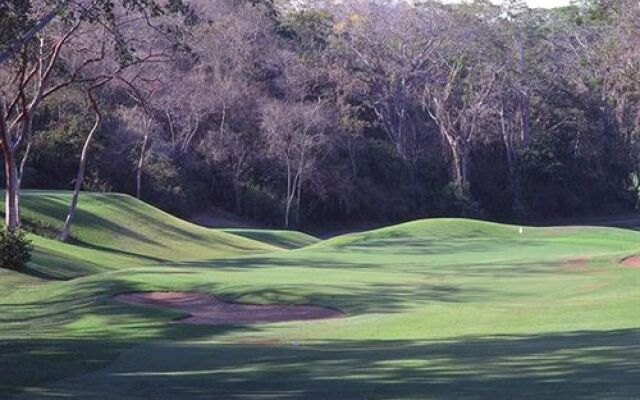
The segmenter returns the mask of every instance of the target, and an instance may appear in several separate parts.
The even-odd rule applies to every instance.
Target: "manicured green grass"
[[[93,194],[83,193],[80,197],[79,207],[72,228],[71,244],[61,243],[55,240],[34,236],[36,250],[31,267],[35,270],[61,278],[71,278],[101,271],[144,266],[171,265],[177,261],[204,261],[224,257],[275,251],[282,248],[268,243],[214,229],[204,228],[179,219],[127,195],[115,194]],[[66,215],[71,192],[51,191],[26,191],[22,194],[23,217],[33,224],[44,226],[53,233],[60,229]],[[274,242],[279,234],[274,233]]]
[[[298,235],[275,232],[223,232],[195,227],[124,196],[92,197],[82,201],[84,223],[73,232],[85,245],[67,245],[36,237],[37,252],[31,267],[46,276],[77,277],[66,281],[50,281],[0,269],[0,395],[18,395],[22,398],[230,399],[630,399],[640,392],[640,269],[619,266],[618,259],[640,251],[640,232],[619,229],[583,227],[523,228],[462,219],[424,220],[318,242]],[[254,302],[316,303],[340,308],[348,314],[343,319],[244,326],[189,326],[169,322],[180,313],[116,303],[113,294],[133,290],[195,290],[215,293],[231,300]],[[64,193],[30,193],[24,201],[28,214],[57,223]],[[286,252],[278,248],[306,246]],[[179,231],[165,227],[174,223]]]
[[[72,227],[72,234],[81,244],[94,249],[138,257],[170,261],[176,260],[209,258],[213,256],[234,255],[244,252],[253,252],[261,250],[276,250],[273,246],[216,230],[198,226],[172,216],[130,196],[118,194],[82,194],[76,218]],[[24,191],[22,198],[24,218],[40,221],[57,227],[61,225],[66,215],[71,194],[63,192],[41,191]]]
[[[257,229],[235,228],[226,228],[222,231],[248,238],[279,247],[285,249],[296,249],[320,242],[320,239],[302,232],[281,230]]]

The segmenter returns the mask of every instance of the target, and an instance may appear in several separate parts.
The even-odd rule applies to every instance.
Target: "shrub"
[[[30,260],[33,247],[30,240],[26,236],[25,232],[20,230],[15,232],[11,232],[3,228],[0,232],[0,267],[12,269],[20,269]]]
[[[37,219],[28,218],[22,217],[21,224],[21,229],[27,233],[31,233],[36,235],[45,237],[51,239],[57,239],[61,228],[52,223]]]
[[[461,186],[451,182],[445,189],[442,196],[443,212],[447,215],[451,216],[453,215],[468,218],[483,218],[487,215],[478,202],[473,197],[469,188],[465,186]]]

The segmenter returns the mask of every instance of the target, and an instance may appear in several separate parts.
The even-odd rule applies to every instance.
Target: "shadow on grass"
[[[206,336],[218,335],[234,331],[257,332],[258,328],[247,326],[196,326],[170,323],[172,319],[184,315],[183,312],[132,306],[116,302],[112,298],[113,293],[141,290],[142,286],[129,282],[115,280],[94,282],[74,282],[74,290],[43,296],[40,301],[12,302],[0,298],[0,385],[0,399],[8,398],[33,387],[66,377],[104,367],[124,351],[134,345],[160,339],[166,340],[195,339]],[[68,282],[50,282],[46,285],[64,285]],[[180,274],[189,272],[171,271],[167,274]]]
[[[381,314],[390,314],[403,312],[411,308],[428,307],[437,303],[467,303],[490,297],[492,293],[487,290],[469,287],[461,288],[454,286],[443,284],[422,283],[413,285],[405,284],[389,284],[379,283],[360,286],[356,284],[350,285],[318,285],[314,287],[314,293],[307,293],[303,292],[303,288],[295,285],[273,285],[268,288],[258,288],[244,287],[232,288],[220,296],[226,300],[237,302],[269,304],[310,304],[338,308],[349,316],[356,316],[370,313]],[[302,292],[306,294],[303,300],[298,296]]]
[[[281,256],[247,256],[177,262],[173,265],[187,267],[223,269],[240,271],[250,269],[283,267],[333,269],[386,271],[390,272],[427,273],[441,274],[446,273],[454,273],[459,276],[479,277],[483,276],[502,277],[508,277],[521,275],[548,274],[558,267],[564,265],[568,261],[559,256],[555,259],[546,261],[498,260],[480,261],[471,257],[467,259],[461,257],[459,261],[444,263],[440,261],[433,265],[428,258],[401,258],[407,254],[400,253],[396,262],[385,263],[375,259],[375,253],[365,251],[356,253],[354,257],[344,257],[339,253],[285,253]],[[371,261],[363,261],[368,257],[372,257]]]
[[[636,398],[640,390],[640,332],[632,329],[486,337],[462,337],[444,341],[343,341],[312,344],[271,343],[257,340],[252,344],[245,342],[230,343],[189,341],[161,342],[138,346],[125,353],[106,369],[62,381],[41,390],[33,389],[34,398],[81,398],[104,399],[112,398],[239,399],[432,399],[522,399],[526,400],[569,399],[607,400]],[[4,344],[9,348],[36,351],[84,354],[85,361],[101,355],[96,350],[118,345],[110,342],[49,342],[24,340]]]
[[[80,204],[76,212],[75,221],[75,226],[81,226],[100,227],[101,231],[106,231],[118,236],[125,237],[151,245],[161,245],[158,242],[128,228],[86,210],[81,205],[82,199],[82,195],[80,199]],[[24,201],[25,207],[36,212],[58,221],[62,224],[68,210],[68,204],[63,198],[50,195],[39,195],[37,196],[25,196]]]
[[[139,253],[133,252],[128,251],[100,245],[92,243],[77,239],[73,239],[67,242],[69,244],[75,245],[87,248],[94,250],[105,252],[117,255],[128,256],[159,263],[167,263],[171,261],[169,259],[156,257]]]
[[[153,249],[161,249],[165,252],[169,250],[166,245],[167,239],[175,238],[176,240],[197,242],[204,247],[215,242],[215,246],[223,246],[240,252],[257,251],[256,247],[250,242],[246,243],[237,240],[238,236],[218,231],[214,238],[210,235],[216,231],[193,225],[192,229],[186,229],[181,226],[189,224],[176,218],[166,214],[168,222],[163,219],[164,215],[150,206],[142,205],[133,205],[134,200],[124,196],[114,195],[103,195],[99,197],[104,214],[116,213],[121,217],[107,218],[83,208],[81,200],[97,196],[93,194],[82,193],[72,230],[76,230],[89,235],[99,227],[102,238],[117,238],[119,243],[125,243],[129,241],[137,242]],[[48,220],[53,220],[55,227],[60,228],[66,216],[68,205],[65,197],[43,194],[24,196],[25,209],[29,213],[34,213],[46,216]],[[148,253],[130,252],[125,250],[112,243],[106,245],[94,242],[100,238],[93,238],[93,244],[81,238],[70,242],[70,243],[96,250],[106,251],[115,254],[138,257],[155,262],[163,262],[167,260]],[[147,226],[164,237],[165,243],[160,242],[151,237],[145,229],[137,230],[130,229],[127,225],[136,221],[144,221],[142,227]],[[123,218],[127,218],[128,222],[123,222]]]
[[[42,293],[38,300],[30,301],[10,301],[0,298],[0,334],[5,334],[13,331],[18,332],[24,328],[21,324],[42,322],[53,327],[60,327],[84,317],[106,316],[112,318],[124,315],[129,316],[135,316],[137,310],[140,315],[149,315],[156,316],[161,315],[156,311],[139,307],[135,308],[116,302],[112,300],[113,295],[117,293],[146,290],[150,287],[140,283],[117,279],[94,280],[51,281],[39,287]],[[162,272],[168,276],[173,276],[179,274],[189,274],[193,272],[187,271],[166,270]],[[163,286],[159,283],[155,288],[162,290]],[[72,285],[71,289],[60,285]]]

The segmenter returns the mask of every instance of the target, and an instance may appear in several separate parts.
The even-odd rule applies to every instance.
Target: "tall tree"
[[[124,16],[115,16],[110,27],[121,34],[114,37],[109,28],[88,26],[83,35],[78,35],[65,50],[65,60],[70,76],[63,81],[63,85],[76,85],[84,90],[95,117],[95,122],[86,137],[80,157],[71,201],[66,218],[58,239],[64,241],[69,238],[72,224],[75,217],[78,202],[84,179],[89,150],[94,137],[102,121],[102,113],[95,94],[107,84],[116,81],[125,85],[131,95],[137,96],[139,102],[145,103],[155,90],[145,95],[135,86],[145,81],[141,77],[142,69],[130,75],[126,74],[130,69],[148,64],[169,62],[169,57],[166,48],[157,45],[151,32],[146,32],[148,36],[145,40],[126,35],[127,31],[136,30],[141,31],[143,27]],[[150,126],[148,126],[143,142],[142,157],[146,151]],[[121,53],[126,48],[126,54]],[[132,46],[138,45],[137,49]]]
[[[347,9],[343,17],[335,24],[336,42],[333,46],[344,64],[366,89],[364,100],[367,105],[374,113],[379,123],[400,156],[411,163],[415,163],[420,153],[420,139],[426,129],[424,114],[420,105],[420,98],[417,94],[432,66],[430,61],[442,38],[438,29],[439,10],[432,8],[423,10],[419,13],[415,8],[405,4],[375,3],[369,5],[358,3]]]
[[[18,156],[30,140],[34,116],[36,111],[44,100],[66,86],[66,82],[56,82],[53,78],[55,68],[59,59],[61,50],[80,26],[80,20],[64,24],[64,28],[59,35],[41,39],[37,46],[23,47],[19,58],[2,66],[2,74],[6,77],[0,85],[0,146],[3,154],[5,177],[5,227],[10,231],[14,231],[20,226],[19,185],[18,167],[19,163]]]
[[[495,93],[496,81],[503,66],[497,67],[488,60],[492,56],[485,48],[484,44],[487,38],[487,26],[473,9],[449,13],[440,17],[442,33],[447,39],[442,41],[435,51],[428,79],[424,85],[422,104],[438,127],[440,134],[450,151],[452,161],[453,181],[456,186],[464,190],[469,189],[470,154],[472,147],[482,133],[482,125],[493,107],[492,97]]]
[[[264,105],[262,116],[262,127],[266,134],[267,146],[270,152],[284,165],[286,181],[284,224],[287,228],[291,226],[291,212],[295,205],[298,212],[302,194],[302,188],[313,169],[321,154],[320,150],[326,142],[326,130],[332,124],[329,115],[322,101],[306,104],[298,103],[271,102]]]
[[[5,176],[5,228],[14,232],[20,225],[19,199],[18,154],[29,144],[34,115],[45,99],[73,83],[88,66],[94,63],[95,59],[86,59],[83,63],[73,66],[74,72],[60,81],[54,79],[61,53],[83,25],[101,26],[113,37],[114,48],[121,60],[128,60],[130,50],[126,45],[125,35],[115,22],[118,14],[137,12],[148,21],[151,15],[161,14],[165,9],[153,1],[137,0],[122,0],[120,9],[112,1],[102,0],[71,2],[64,0],[58,0],[53,2],[34,1],[31,8],[20,8],[12,7],[11,11],[18,14],[13,25],[16,29],[8,30],[7,38],[3,38],[5,50],[2,57],[2,76],[7,78],[0,83],[0,145],[3,153]],[[65,18],[56,19],[57,15]]]

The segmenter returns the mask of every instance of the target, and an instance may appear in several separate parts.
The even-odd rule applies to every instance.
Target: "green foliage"
[[[60,227],[50,221],[46,221],[38,219],[24,218],[23,216],[21,223],[22,227],[25,231],[38,236],[45,237],[51,239],[56,239],[60,232]]]
[[[243,191],[242,206],[243,214],[257,221],[279,221],[281,217],[281,205],[278,201],[278,197],[266,189],[262,185],[255,183],[248,183]]]
[[[11,232],[6,229],[0,229],[0,267],[5,268],[18,270],[24,267],[27,262],[31,259],[31,253],[33,249],[31,240],[27,238],[26,233],[22,230]]]
[[[323,51],[328,45],[333,19],[330,13],[322,10],[303,10],[299,11],[291,12],[285,15],[279,25],[278,30],[281,35],[287,38],[294,40],[298,48],[301,53],[311,53]]]
[[[82,188],[87,191],[104,193],[109,192],[113,190],[112,186],[105,180],[100,177],[98,169],[92,169],[85,175]]]
[[[31,9],[31,2],[27,0],[8,0],[0,2],[0,50],[18,39],[22,33],[29,25],[29,13]]]
[[[147,158],[143,172],[143,186],[142,195],[146,198],[152,198],[159,204],[163,205],[165,209],[175,212],[185,214],[190,212],[193,208],[188,207],[187,197],[183,183],[181,172],[173,162],[167,157],[161,154],[152,154]]]
[[[450,183],[445,189],[441,198],[440,198],[442,210],[445,215],[458,215],[471,218],[481,218],[486,216],[486,212],[482,208],[480,204],[474,199],[469,187],[462,187],[454,183]]]
[[[576,152],[576,140],[567,130],[553,133],[535,132],[531,142],[522,152],[522,160],[521,171],[523,179],[524,201],[530,216],[571,215],[608,211],[613,211],[618,204],[633,203],[630,197],[633,193],[624,185],[628,178],[628,170],[625,166],[624,153],[616,150],[613,141],[595,143],[597,151],[589,153],[585,152],[581,153]],[[612,153],[607,159],[603,158],[604,154]]]
[[[25,174],[24,185],[42,188],[71,188],[77,173],[78,161],[80,153],[88,132],[92,123],[91,119],[83,118],[83,100],[79,97],[73,97],[74,93],[70,93],[66,101],[52,102],[38,117],[32,146],[32,150]],[[100,140],[95,140],[89,152],[93,155],[103,147]],[[54,114],[55,107],[58,114]]]
[[[574,190],[579,183],[583,170],[574,168],[574,156],[571,151],[571,138],[565,134],[546,134],[536,133],[531,143],[522,153],[526,202],[531,210],[538,213],[546,213],[550,216],[561,211],[575,213],[573,209],[578,205]]]

